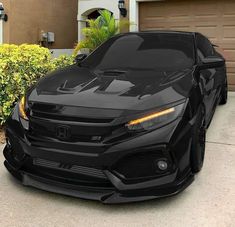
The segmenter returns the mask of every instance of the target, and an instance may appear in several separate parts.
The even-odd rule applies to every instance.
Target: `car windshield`
[[[117,36],[110,39],[90,54],[88,58],[84,60],[82,65],[98,70],[106,71],[107,70],[126,70],[130,69],[166,71],[180,70],[192,67],[195,61],[194,58],[194,45],[193,36],[189,34],[169,33],[132,33]]]

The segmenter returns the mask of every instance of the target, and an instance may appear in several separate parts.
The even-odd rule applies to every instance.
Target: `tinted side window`
[[[206,57],[214,55],[214,50],[212,45],[210,41],[205,37],[199,34],[197,34],[196,38],[198,53],[199,58],[201,59],[202,57]]]

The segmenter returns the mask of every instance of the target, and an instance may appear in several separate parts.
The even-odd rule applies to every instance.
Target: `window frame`
[[[201,63],[200,62],[202,61],[201,56],[200,58],[198,52],[199,50],[202,54],[204,58],[211,56],[215,56],[216,51],[215,50],[210,40],[205,36],[200,33],[196,33],[195,36],[195,43],[196,47],[194,48],[196,48],[197,62]],[[204,43],[206,43],[207,48],[210,48],[211,50],[211,54],[209,55],[205,55],[205,51],[203,54],[202,49],[203,48],[199,48],[200,44],[199,43],[200,40],[197,39],[200,39],[204,41]]]

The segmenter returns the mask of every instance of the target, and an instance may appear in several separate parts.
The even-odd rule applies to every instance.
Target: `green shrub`
[[[131,24],[127,21],[116,21],[113,15],[107,10],[101,10],[99,11],[100,15],[97,19],[93,20],[94,19],[87,20],[87,22],[89,26],[85,28],[82,29],[83,34],[85,38],[79,42],[76,46],[74,51],[74,55],[77,55],[80,50],[83,49],[89,49],[87,50],[92,51],[94,50],[104,42],[119,33],[120,30],[130,25]]]
[[[74,63],[74,57],[72,56],[66,55],[63,55],[59,56],[59,57],[52,60],[52,64],[55,70],[56,69],[62,68],[66,66],[71,65]]]
[[[64,67],[73,63],[73,56],[61,56],[56,59],[52,59],[50,52],[47,48],[44,48],[37,45],[30,45],[24,44],[19,46],[15,45],[3,44],[5,45],[0,45],[0,125],[3,125],[6,119],[10,114],[13,107],[15,103],[26,91],[26,90],[46,74],[51,71],[61,67]]]

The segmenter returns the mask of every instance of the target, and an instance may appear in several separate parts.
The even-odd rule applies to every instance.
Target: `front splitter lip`
[[[100,201],[105,204],[115,204],[137,202],[165,197],[172,196],[177,194],[182,191],[192,183],[194,179],[194,175],[190,173],[179,183],[168,188],[156,189],[151,189],[151,192],[144,190],[142,194],[142,192],[138,192],[138,196],[136,193],[128,193],[122,194],[124,193],[119,192],[112,188],[108,189],[94,188],[93,189],[78,186],[74,187],[74,185],[66,184],[60,182],[45,178],[41,177],[22,171],[16,169],[12,166],[5,160],[4,164],[8,171],[16,178],[25,186],[28,186],[51,192],[65,195],[79,198],[83,199]]]

